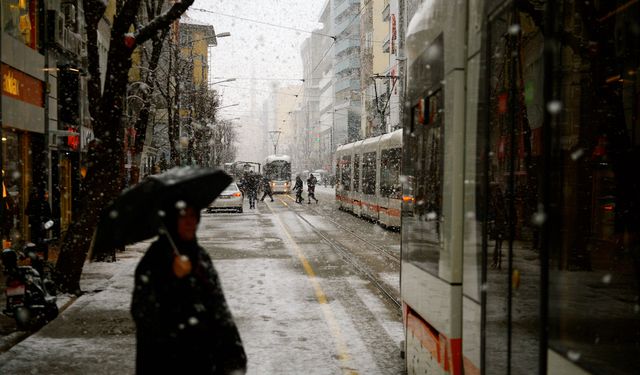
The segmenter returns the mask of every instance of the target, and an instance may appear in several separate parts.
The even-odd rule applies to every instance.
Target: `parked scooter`
[[[32,244],[26,244],[24,253],[20,253],[21,259],[29,256],[32,260],[32,266],[18,266],[19,252],[13,249],[5,249],[2,253],[2,260],[6,282],[6,306],[2,313],[15,319],[19,329],[36,329],[56,318],[59,312],[56,302],[56,298],[49,290],[53,285],[52,281],[44,277],[44,263],[42,263],[42,275],[34,266],[38,267],[36,246]]]

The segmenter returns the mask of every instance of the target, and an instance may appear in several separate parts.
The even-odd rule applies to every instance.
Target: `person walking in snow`
[[[315,188],[317,181],[316,177],[312,174],[311,173],[308,179],[307,178],[308,198],[308,204],[312,203],[311,202],[311,198],[315,200],[316,204],[318,203],[318,199],[315,198]]]
[[[250,209],[255,209],[255,205],[257,198],[258,190],[260,182],[258,177],[253,171],[249,171],[247,175],[245,184],[246,186],[245,188],[249,199]]]
[[[223,293],[217,273],[208,254],[197,242],[196,232],[200,219],[200,211],[187,202],[180,200],[164,210],[165,216],[163,220],[166,230],[150,247],[135,270],[135,285],[131,306],[131,311],[136,327],[137,350],[136,357],[136,374],[180,373],[188,374],[245,374],[247,361],[242,342]]]
[[[269,178],[266,176],[264,176],[262,181],[263,195],[261,199],[261,201],[265,201],[264,200],[267,195],[270,197],[272,203],[274,201],[272,193],[272,191]]]
[[[296,203],[302,204],[301,203],[305,200],[302,196],[303,188],[303,182],[299,175],[297,176],[296,177],[296,182],[292,190],[296,192]]]

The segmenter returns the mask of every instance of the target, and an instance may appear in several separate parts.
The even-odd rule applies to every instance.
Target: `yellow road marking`
[[[274,215],[278,223],[285,233],[289,243],[294,250],[299,259],[302,264],[313,287],[315,292],[316,298],[320,305],[325,319],[329,327],[335,343],[338,354],[338,358],[342,364],[343,373],[349,375],[358,375],[358,371],[349,368],[351,358],[348,352],[340,327],[330,306],[328,303],[326,295],[321,286],[311,265],[304,254],[302,250],[295,241],[278,215]],[[287,208],[290,205],[283,201],[282,202]],[[268,206],[271,211],[275,214],[275,212]]]

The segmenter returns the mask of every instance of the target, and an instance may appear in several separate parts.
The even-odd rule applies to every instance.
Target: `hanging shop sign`
[[[10,97],[39,107],[44,107],[43,86],[43,82],[5,64],[1,64],[2,84],[2,95]]]

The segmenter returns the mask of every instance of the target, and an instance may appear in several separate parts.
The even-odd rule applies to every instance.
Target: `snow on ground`
[[[120,255],[117,262],[109,263],[86,263],[80,288],[87,293],[79,297],[55,320],[30,337],[0,356],[0,373],[7,374],[95,374],[134,373],[135,339],[134,326],[129,313],[129,307],[133,282],[133,272],[141,253],[136,250],[146,248],[147,244],[141,244]]]

